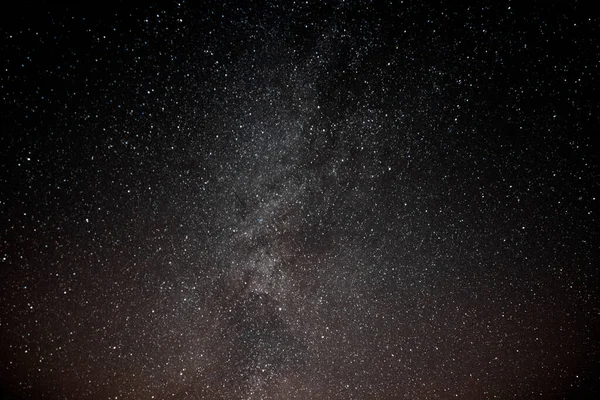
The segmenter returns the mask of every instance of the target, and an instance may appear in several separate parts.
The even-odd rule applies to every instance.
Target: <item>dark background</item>
[[[202,6],[172,1],[139,7],[124,3],[79,6],[71,4],[21,4],[1,16],[0,262],[0,398],[292,398],[330,399],[465,398],[596,398],[599,393],[598,148],[592,141],[598,130],[599,17],[582,2],[491,3],[451,8],[428,3],[340,2],[285,2],[207,2]]]

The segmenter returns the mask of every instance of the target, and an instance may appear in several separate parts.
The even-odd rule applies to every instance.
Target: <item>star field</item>
[[[598,77],[600,66],[599,16],[579,2],[554,2],[525,7],[508,2],[456,8],[409,2],[232,2],[180,3],[133,6],[23,5],[3,16],[0,28],[2,131],[0,141],[0,398],[27,399],[595,399],[599,392],[599,291],[598,148],[592,139],[599,128]]]

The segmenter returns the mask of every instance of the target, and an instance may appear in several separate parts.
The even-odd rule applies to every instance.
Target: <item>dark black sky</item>
[[[272,2],[268,5],[218,1],[201,6],[175,2],[139,7],[128,5],[25,5],[3,13],[0,29],[1,72],[0,201],[0,396],[53,399],[560,399],[598,396],[599,336],[599,291],[598,146],[591,142],[599,130],[600,17],[580,2],[540,2],[526,8],[517,4],[482,2],[475,7],[446,8],[413,2]]]

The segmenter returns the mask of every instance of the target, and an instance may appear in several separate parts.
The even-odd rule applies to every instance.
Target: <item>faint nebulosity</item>
[[[263,2],[156,3],[152,5],[23,5],[3,13],[1,26],[0,245],[0,398],[22,399],[592,399],[599,394],[600,328],[599,220],[598,216],[599,148],[592,141],[599,131],[600,16],[581,2],[539,2],[534,5],[484,2],[453,8],[413,2],[291,1]]]

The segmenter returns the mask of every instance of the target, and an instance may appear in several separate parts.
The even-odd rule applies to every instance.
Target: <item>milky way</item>
[[[64,399],[420,399],[595,398],[599,391],[599,322],[598,147],[591,142],[599,127],[600,18],[577,2],[520,7],[509,3],[452,9],[415,3],[282,1],[265,4],[210,2],[202,6],[176,2],[151,6],[24,6],[3,16],[0,29],[2,116],[0,151],[0,397]]]

